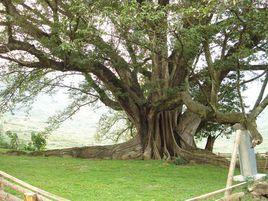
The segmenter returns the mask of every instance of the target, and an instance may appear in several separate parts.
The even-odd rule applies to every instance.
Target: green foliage
[[[241,111],[239,95],[236,86],[238,77],[236,73],[229,73],[229,75],[224,79],[222,83],[222,87],[220,88],[220,92],[219,99],[220,97],[219,104],[219,110],[225,113],[230,112],[239,112]],[[244,83],[240,84],[240,91],[242,92],[246,90],[248,88],[247,87]],[[243,74],[241,74],[239,79],[242,79],[246,76]],[[248,106],[244,105],[245,108]]]
[[[126,114],[122,111],[115,111],[109,110],[108,112],[102,115],[98,123],[97,132],[95,136],[95,139],[99,142],[105,141],[106,140],[110,140],[117,143],[117,142],[124,141],[128,140],[132,138],[136,135],[136,131],[133,124],[132,123],[128,118]]]
[[[0,148],[9,148],[9,146],[5,138],[4,137],[4,133],[2,132],[0,132]]]
[[[31,132],[31,141],[26,144],[25,143],[25,142],[19,139],[18,134],[18,133],[11,131],[7,131],[4,133],[0,133],[0,147],[3,148],[13,149],[17,150],[36,151],[44,150],[46,146],[46,141],[45,134],[42,132]]]
[[[4,66],[4,69],[1,69],[0,78],[1,76],[1,82],[3,86],[0,90],[1,102],[2,100],[5,104],[0,108],[2,112],[8,111],[13,108],[19,103],[24,105],[24,107],[30,109],[37,95],[39,95],[41,92],[49,94],[53,94],[55,91],[56,83],[65,76],[61,75],[51,74],[49,78],[45,75],[49,74],[50,70],[32,69],[24,69],[20,67],[20,65],[13,63],[9,63]],[[13,71],[13,73],[6,73],[10,71]]]
[[[9,146],[9,148],[17,150],[19,149],[19,145],[20,145],[19,139],[17,133],[11,131],[7,131],[6,134],[10,139]]]
[[[222,86],[219,91],[219,102],[218,107],[219,111],[226,113],[231,112],[240,112],[241,110],[239,97],[238,92],[236,88],[237,77],[236,73],[229,73],[229,74],[223,81],[221,85],[223,85]],[[216,137],[214,138],[223,137],[229,138],[229,137],[233,132],[234,131],[230,125],[222,124],[215,122],[208,122],[206,121],[205,123],[201,123],[197,132],[195,135],[195,139],[200,140],[209,136]],[[245,91],[247,87],[246,87],[245,83],[240,85],[241,91]],[[202,94],[196,94],[197,97],[202,97]],[[245,76],[242,74],[240,78],[241,79]],[[248,107],[245,104],[244,107]],[[196,88],[191,88],[194,89]]]
[[[195,139],[200,140],[204,139],[202,138],[206,138],[209,136],[216,137],[214,138],[223,137],[229,138],[233,131],[232,127],[229,125],[225,125],[212,122],[206,122],[205,124],[200,126],[201,127],[195,135]]]
[[[24,148],[25,150],[30,151],[37,151],[44,150],[46,146],[46,138],[45,138],[43,133],[39,132],[32,132],[31,135],[31,142],[28,143]]]
[[[44,134],[39,132],[39,133],[32,132],[31,135],[31,140],[33,144],[33,145],[36,149],[37,150],[44,150],[46,145],[46,140],[44,136]]]
[[[72,0],[54,4],[47,1],[2,1],[1,6],[1,23],[4,28],[0,35],[1,55],[9,61],[8,65],[2,64],[0,76],[4,86],[0,88],[1,103],[1,112],[7,111],[19,103],[28,103],[29,107],[39,93],[52,93],[61,87],[67,89],[72,101],[69,107],[51,120],[53,127],[74,115],[81,107],[94,104],[99,99],[112,109],[115,104],[108,104],[115,101],[132,119],[140,110],[148,111],[160,104],[164,110],[169,110],[169,104],[176,102],[174,107],[180,108],[184,103],[178,103],[176,95],[181,91],[186,90],[191,91],[192,99],[211,109],[226,113],[237,111],[241,112],[240,103],[234,86],[237,79],[235,71],[243,65],[247,66],[254,61],[261,61],[267,59],[267,13],[262,2],[258,1],[173,1],[166,5],[157,1],[118,1],[96,0],[92,1]],[[123,131],[132,127],[128,122],[121,122],[119,131],[111,126],[120,115],[116,114],[117,117],[103,117],[100,129],[99,139],[107,133],[111,133],[113,141],[119,141],[120,136],[131,137],[133,132]],[[221,125],[214,124],[204,127],[212,132],[217,129],[222,131]],[[210,99],[215,95],[219,96],[217,103],[211,103]],[[204,55],[204,43],[208,44],[207,56]],[[85,74],[93,79],[91,83],[85,78]],[[12,45],[12,38],[21,42]],[[18,12],[8,12],[10,6]],[[10,31],[9,24],[16,30]],[[219,121],[215,118],[209,121]],[[5,4],[10,4],[7,9]],[[78,84],[72,81],[77,80]],[[262,51],[263,56],[259,56]]]

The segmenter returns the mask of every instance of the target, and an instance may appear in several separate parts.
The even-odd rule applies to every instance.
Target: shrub
[[[32,142],[29,142],[28,144],[24,146],[24,150],[29,151],[35,151],[36,150],[35,147],[34,147]]]
[[[18,150],[19,148],[19,139],[17,133],[11,131],[7,131],[6,134],[10,139],[9,148]]]
[[[9,146],[5,139],[4,138],[3,134],[4,133],[0,132],[0,147],[3,148],[9,148]]]
[[[46,145],[46,140],[43,134],[43,133],[32,132],[31,135],[31,142],[28,143],[28,145],[26,145],[24,149],[30,151],[37,151],[44,150]]]
[[[46,140],[43,132],[31,132],[31,140],[27,145],[21,141],[20,142],[17,132],[7,131],[5,133],[1,133],[0,131],[0,147],[3,148],[13,149],[17,150],[36,151],[44,150],[46,146]],[[4,136],[4,135],[8,137],[9,139],[10,140],[6,140]]]

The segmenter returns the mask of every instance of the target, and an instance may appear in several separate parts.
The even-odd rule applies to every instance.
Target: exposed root
[[[38,151],[27,153],[28,152],[17,151],[13,151],[7,152],[7,154],[12,155],[18,155],[41,156],[49,156],[72,157],[82,158],[93,159],[120,159],[124,160],[129,159],[142,159],[142,149],[141,145],[138,140],[135,138],[127,142],[115,145],[97,146],[76,147],[72,148],[58,149],[42,151]]]
[[[151,153],[147,154],[142,152],[141,146],[136,144],[135,146],[133,142],[128,142],[119,145],[97,146],[84,147],[80,147],[61,149],[43,151],[27,153],[28,152],[14,151],[9,152],[6,154],[13,155],[18,155],[41,156],[53,156],[68,157],[72,157],[92,159],[117,159],[121,160],[134,159],[153,159],[147,156],[151,155]],[[178,149],[176,155],[172,157],[168,151],[166,151],[164,157],[159,159],[170,160],[177,156],[181,157],[189,162],[192,161],[199,164],[210,164],[220,166],[228,166],[229,164],[228,160],[223,157],[214,154],[208,151],[204,150],[190,150],[190,151],[182,149]]]

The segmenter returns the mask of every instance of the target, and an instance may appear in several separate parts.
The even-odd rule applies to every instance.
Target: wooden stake
[[[0,178],[1,176],[10,180],[24,187],[25,188],[26,188],[35,193],[39,195],[37,196],[41,195],[45,197],[53,200],[64,201],[70,201],[64,198],[62,198],[56,195],[54,195],[48,192],[31,185],[16,178],[2,171],[0,171]]]
[[[37,196],[35,193],[25,193],[24,196],[24,201],[38,201]]]
[[[1,177],[0,180],[0,192],[1,190],[4,191],[4,186],[2,182],[1,181]]]
[[[240,124],[235,124],[234,128],[236,129],[236,135],[234,143],[232,155],[230,164],[229,169],[226,185],[226,189],[227,188],[231,186],[232,186],[233,177],[235,169],[237,156],[238,148],[238,147],[240,143],[241,134],[242,130],[244,130],[243,126]],[[228,200],[231,194],[231,189],[225,191],[225,199]]]
[[[227,188],[225,188],[211,192],[200,196],[188,199],[185,201],[193,201],[208,200],[208,198],[210,198],[214,196],[232,189],[243,186],[249,183],[245,181],[246,182],[244,182],[237,184],[234,185]],[[260,178],[255,181],[260,181],[264,179],[265,178]],[[218,201],[223,199],[224,201],[224,198],[220,198],[222,199],[216,200]]]
[[[203,199],[207,200],[209,198],[224,192],[226,192],[226,190],[234,189],[234,188],[242,186],[247,184],[247,182],[243,182],[229,187],[227,188],[225,188],[211,192],[200,196],[185,200],[188,201],[194,201],[205,200]]]
[[[11,194],[7,193],[3,191],[0,191],[0,200],[5,201],[23,201],[21,199]]]

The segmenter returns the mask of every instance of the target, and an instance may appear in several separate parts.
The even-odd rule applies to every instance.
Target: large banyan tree
[[[267,80],[267,48],[268,14],[265,1],[171,0],[16,0],[1,0],[0,9],[1,40],[0,57],[9,62],[2,65],[1,76],[6,82],[2,95],[2,110],[18,100],[23,101],[43,90],[49,91],[56,87],[66,87],[70,89],[74,102],[73,109],[70,115],[82,106],[90,103],[95,98],[114,110],[123,110],[134,126],[137,133],[134,140],[115,146],[111,146],[114,159],[125,156],[158,159],[179,156],[189,159],[202,158],[195,145],[194,136],[198,129],[208,123],[232,125],[240,122],[250,131],[254,145],[262,143],[262,135],[257,131],[256,118],[268,104],[268,96],[264,97]],[[262,89],[255,90],[260,92],[253,108],[245,109],[241,89],[243,85],[257,79],[262,81]],[[233,100],[237,107],[227,107]]]

